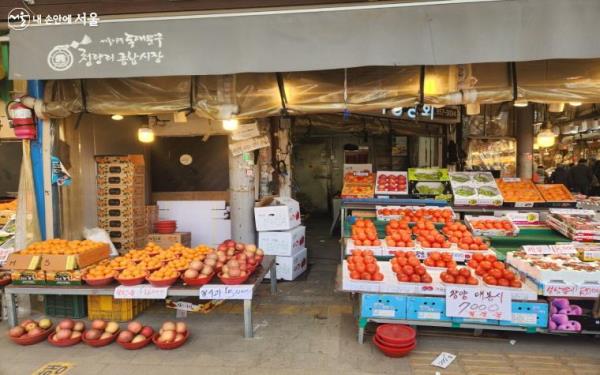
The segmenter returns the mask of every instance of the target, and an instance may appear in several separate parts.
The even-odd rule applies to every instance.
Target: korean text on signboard
[[[510,292],[501,289],[495,288],[460,286],[452,286],[446,288],[446,315],[453,317],[459,317],[475,319],[511,320],[511,305],[512,297]]]

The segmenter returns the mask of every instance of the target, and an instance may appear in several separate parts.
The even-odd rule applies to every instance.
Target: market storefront
[[[590,121],[580,138],[594,133],[600,96],[600,54],[593,36],[598,27],[590,7],[600,12],[597,3],[556,1],[551,2],[455,2],[451,4],[395,3],[299,10],[295,9],[153,18],[100,20],[98,25],[35,26],[10,33],[12,79],[28,79],[37,91],[24,103],[36,109],[38,138],[31,156],[41,239],[81,240],[85,228],[102,228],[120,253],[109,272],[123,267],[122,261],[150,262],[151,256],[171,255],[181,261],[169,269],[162,258],[156,277],[172,284],[150,283],[157,289],[172,285],[161,297],[197,296],[203,290],[219,290],[219,277],[204,287],[179,278],[178,271],[205,281],[206,266],[220,250],[252,259],[245,275],[259,259],[263,265],[248,279],[233,283],[244,302],[246,337],[252,336],[250,296],[268,272],[285,272],[290,281],[305,270],[308,263],[305,243],[312,233],[299,226],[301,215],[326,215],[333,233],[341,233],[341,290],[360,294],[359,340],[368,322],[403,322],[408,324],[522,331],[596,333],[588,301],[598,297],[600,277],[595,245],[570,242],[596,240],[596,226],[581,228],[580,221],[594,221],[596,212],[577,209],[578,199],[563,185],[533,184],[536,143],[543,153],[569,142],[569,132],[553,134],[553,125]],[[456,293],[476,292],[477,287],[502,295],[505,301],[484,314],[448,306]],[[63,281],[74,295],[117,295],[119,288],[115,280],[94,288],[94,261],[76,279]],[[54,294],[66,291],[43,285],[6,287],[9,294]],[[68,171],[68,186],[52,182],[52,156]],[[555,297],[577,299],[582,314],[563,314],[569,303]],[[187,233],[161,245],[160,233],[175,229]],[[258,206],[277,219],[269,221],[254,210]],[[149,259],[131,259],[141,250]],[[11,267],[21,275],[23,262]],[[560,26],[551,21],[560,14]],[[14,284],[25,281],[13,276]]]

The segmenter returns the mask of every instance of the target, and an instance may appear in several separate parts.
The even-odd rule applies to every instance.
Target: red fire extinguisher
[[[19,98],[7,103],[6,110],[7,115],[10,121],[10,127],[14,129],[15,136],[20,139],[27,139],[31,140],[36,138],[37,134],[34,118],[33,111],[22,103],[20,98]]]

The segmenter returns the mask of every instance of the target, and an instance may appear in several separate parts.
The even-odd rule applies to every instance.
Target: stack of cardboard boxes
[[[270,198],[262,201],[255,208],[255,219],[259,240],[258,246],[268,255],[276,255],[276,275],[278,279],[293,280],[302,274],[307,268],[307,250],[305,244],[305,227],[301,225],[301,216],[298,202],[290,198]],[[269,273],[266,277],[270,277]]]
[[[125,156],[106,156],[96,157],[97,167],[97,189],[98,225],[109,233],[111,240],[119,252],[125,252],[132,249],[145,247],[148,230],[147,225],[147,218],[145,202],[145,168],[143,155],[129,155]]]

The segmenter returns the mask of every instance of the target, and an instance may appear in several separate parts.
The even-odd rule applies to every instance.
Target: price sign
[[[151,285],[143,284],[144,285],[128,286],[119,286],[115,288],[113,297],[116,299],[164,299],[167,297],[168,287],[155,287]]]
[[[511,307],[512,297],[510,292],[496,288],[459,286],[446,286],[446,312],[447,316],[459,317],[475,319],[486,319],[511,320]]]
[[[584,284],[580,286],[579,287],[579,296],[582,297],[593,298],[597,298],[600,294],[600,284]]]
[[[504,182],[520,182],[521,180],[521,178],[510,178],[506,177],[501,180]]]
[[[531,255],[541,255],[550,254],[551,250],[549,246],[545,245],[525,245],[523,246],[522,247],[526,254]]]
[[[534,203],[532,202],[515,202],[515,207],[520,208],[530,208],[534,206]]]
[[[209,300],[213,299],[220,300],[243,300],[252,299],[253,293],[253,285],[205,285],[199,289],[199,298],[205,300]]]
[[[189,302],[183,301],[178,301],[174,303],[177,310],[190,311],[194,311],[194,309],[195,305]]]
[[[576,297],[579,293],[579,287],[573,284],[557,283],[547,283],[549,284],[544,284],[543,289],[543,296],[562,297]]]
[[[575,209],[568,209],[552,208],[548,210],[550,211],[548,212],[556,214],[573,215],[580,215],[591,216],[595,216],[595,211],[591,210]]]
[[[592,261],[593,260],[600,260],[600,250],[584,250],[583,254],[584,260],[588,261],[588,260]]]
[[[15,249],[0,249],[0,265],[6,262],[6,261],[8,257],[11,253],[15,252]]]
[[[572,244],[557,244],[555,245],[551,245],[550,247],[551,253],[556,254],[574,254],[578,252]]]
[[[446,368],[453,362],[456,357],[456,355],[449,353],[445,352],[441,352],[439,356],[434,359],[434,360],[431,364],[434,366],[442,368]]]

